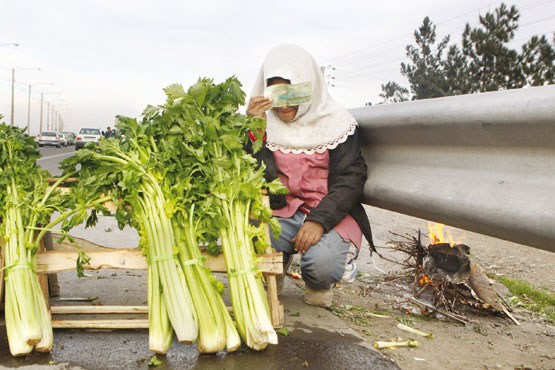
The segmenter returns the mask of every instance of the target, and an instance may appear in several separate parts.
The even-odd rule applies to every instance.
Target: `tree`
[[[519,54],[514,50],[510,49],[505,45],[514,39],[514,34],[518,27],[518,20],[520,16],[515,6],[509,8],[503,3],[493,12],[479,17],[481,26],[473,29],[467,24],[463,33],[462,50],[468,61],[468,78],[471,84],[471,92],[493,91],[523,87],[526,82],[520,63]]]
[[[555,32],[553,35],[552,46],[546,37],[533,36],[522,48],[521,60],[522,70],[526,78],[527,85],[536,86],[541,86],[547,84],[555,84]]]
[[[468,63],[467,58],[456,45],[452,45],[449,49],[446,60],[443,61],[443,68],[448,87],[445,95],[457,95],[468,94],[472,92],[472,85],[473,85],[469,79]]]
[[[449,40],[449,36],[444,37],[436,46],[436,28],[429,18],[425,17],[421,26],[415,32],[415,45],[406,46],[406,54],[411,63],[401,63],[401,73],[409,79],[410,91],[391,81],[382,86],[381,98],[386,102],[397,102],[413,93],[412,99],[420,99],[517,88],[528,86],[538,86],[555,83],[555,33],[551,44],[545,36],[534,36],[522,46],[522,52],[509,48],[508,44],[513,40],[518,27],[519,13],[515,6],[508,7],[503,2],[498,8],[479,17],[480,26],[473,28],[467,23],[462,36],[462,44],[460,48],[456,45],[450,45],[445,56],[443,56]]]
[[[381,85],[382,91],[383,92],[378,95],[383,99],[383,103],[395,103],[402,102],[410,100],[410,93],[408,89],[401,86],[395,82],[390,81],[390,82]]]
[[[418,30],[414,32],[416,46],[410,45],[406,47],[407,56],[411,59],[412,64],[406,63],[401,63],[401,73],[408,78],[415,99],[421,99],[445,96],[448,90],[448,86],[442,66],[442,55],[449,41],[449,35],[442,39],[434,50],[434,45],[436,41],[436,26],[430,21],[429,17],[425,17],[422,25]]]

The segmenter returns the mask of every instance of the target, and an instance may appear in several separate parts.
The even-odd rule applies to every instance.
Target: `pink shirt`
[[[328,182],[329,152],[317,153],[310,155],[304,153],[298,154],[275,151],[274,154],[275,161],[279,171],[278,175],[283,184],[289,189],[289,194],[286,195],[287,204],[285,207],[273,211],[273,216],[288,218],[293,216],[300,209],[306,213],[317,206],[328,191]],[[350,215],[346,215],[341,222],[333,228],[344,240],[352,242],[360,249],[362,240],[362,232],[359,226],[354,219]]]

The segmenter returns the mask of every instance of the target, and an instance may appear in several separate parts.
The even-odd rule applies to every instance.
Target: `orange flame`
[[[444,224],[438,223],[433,223],[429,222],[428,225],[430,244],[448,243],[452,248],[456,244],[460,244],[464,239],[464,235],[460,237],[455,241],[452,236],[448,231],[445,236],[443,232]]]
[[[431,279],[427,276],[423,274],[419,280],[419,284],[422,285],[429,283],[432,283],[432,279]]]

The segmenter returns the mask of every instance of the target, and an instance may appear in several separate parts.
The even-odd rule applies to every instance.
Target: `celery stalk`
[[[426,333],[406,325],[402,324],[403,323],[398,323],[397,326],[397,328],[411,333],[431,339],[433,337],[432,333]]]
[[[173,331],[164,302],[162,298],[159,276],[156,264],[150,264],[147,271],[148,275],[148,279],[149,331],[149,347],[151,351],[160,354],[164,354],[168,352],[171,346],[173,339]]]
[[[247,345],[256,350],[264,350],[268,344],[277,344],[277,337],[271,321],[269,308],[261,277],[256,265],[255,254],[252,243],[246,230],[249,221],[248,202],[235,201],[233,205],[223,200],[222,205],[222,212],[228,217],[229,227],[219,229],[222,241],[222,247],[228,269],[228,275],[233,310],[239,333]]]

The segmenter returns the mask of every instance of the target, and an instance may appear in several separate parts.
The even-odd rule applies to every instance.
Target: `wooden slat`
[[[277,293],[276,275],[266,275],[266,281],[267,295],[269,306],[272,323],[275,328],[282,327],[283,323],[283,306],[279,301]]]
[[[88,270],[109,269],[147,269],[147,263],[145,258],[139,249],[116,249],[108,250],[104,249],[99,251],[94,251],[90,250],[85,253],[90,257],[90,262],[83,267]],[[37,271],[41,273],[53,273],[72,270],[76,269],[76,263],[78,255],[78,251],[45,251],[37,253]],[[282,274],[282,257],[281,253],[274,253],[261,256],[259,260],[259,270],[264,273],[273,274]],[[222,255],[217,256],[213,256],[205,254],[206,259],[206,266],[215,272],[226,272],[225,260]]]
[[[90,258],[90,262],[83,267],[90,270],[96,270],[105,268],[114,269],[147,269],[147,264],[145,258],[138,249],[116,249],[109,251],[87,251],[86,254]],[[75,270],[78,253],[77,251],[55,251],[38,252],[37,259],[37,272],[42,273],[50,273]]]
[[[97,320],[82,319],[72,320],[62,320],[52,319],[52,327],[58,329],[62,328],[69,329],[149,329],[149,323],[148,319],[127,319]]]
[[[88,265],[82,267],[88,270],[109,269],[147,269],[147,262],[139,249],[135,248],[115,249],[105,248],[83,240],[83,248],[90,259]],[[279,301],[277,293],[276,275],[283,275],[283,260],[282,253],[277,253],[269,246],[265,255],[258,257],[258,268],[265,276],[268,300],[273,326],[278,328],[283,326],[283,306]],[[87,319],[83,320],[52,320],[53,328],[115,329],[125,329],[148,328],[148,319],[110,320]],[[37,256],[37,271],[43,274],[61,272],[75,269],[78,252],[73,250],[56,250],[54,251],[40,251]],[[118,314],[148,313],[148,308],[144,306],[55,306],[51,308],[51,314],[100,314],[105,313]],[[227,272],[224,255],[215,257],[207,254],[203,254],[206,259],[205,265],[213,271],[223,273]],[[113,202],[108,202],[104,205],[111,211],[116,211]],[[269,229],[266,228],[266,238],[270,246]],[[4,281],[0,279],[0,298]],[[269,198],[265,196],[264,201],[269,205]],[[64,192],[70,189],[61,187],[60,191]],[[75,181],[75,179],[67,179],[66,183]],[[52,184],[57,179],[50,179]],[[0,267],[2,261],[0,255]]]
[[[283,256],[280,251],[278,260],[276,266],[278,271],[274,274],[266,274],[265,277],[266,282],[267,296],[272,324],[275,328],[279,328],[283,327],[284,313],[283,305],[279,301],[277,287],[276,275],[280,275],[284,273],[283,268]],[[267,225],[265,228],[265,238],[268,246],[265,253],[270,254],[276,254],[275,250],[271,246],[270,230]],[[264,196],[263,199],[264,205],[269,206],[269,196]]]
[[[148,314],[148,306],[94,306],[90,305],[86,306],[80,305],[75,306],[51,306],[50,310],[52,315],[59,314],[57,315],[68,314]]]

